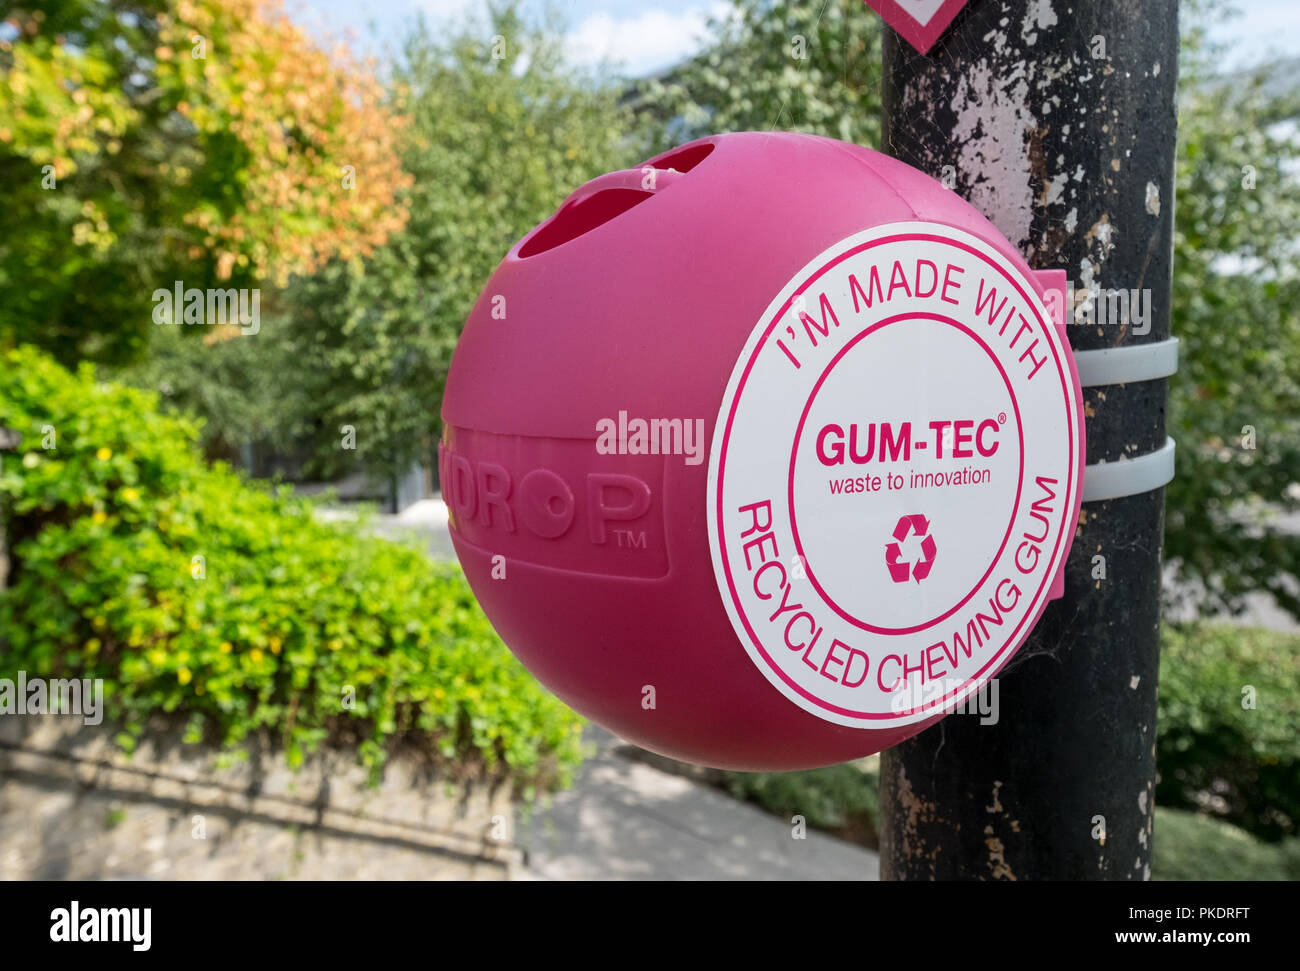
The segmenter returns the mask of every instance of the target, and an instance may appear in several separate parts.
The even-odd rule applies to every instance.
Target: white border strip
[[[1133,458],[1087,465],[1085,469],[1082,502],[1092,502],[1120,498],[1152,491],[1165,485],[1173,479],[1175,472],[1175,441],[1168,436],[1163,447],[1155,451]]]
[[[1140,382],[1169,376],[1177,372],[1179,340],[1175,336],[1163,341],[1096,350],[1075,351],[1074,356],[1082,387],[1090,387]]]

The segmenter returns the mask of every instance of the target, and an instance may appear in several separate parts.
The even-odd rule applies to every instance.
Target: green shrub
[[[1159,689],[1158,803],[1165,806],[1189,808],[1211,813],[1262,838],[1275,840],[1296,834],[1300,818],[1300,637],[1260,629],[1207,625],[1165,627]]]
[[[328,738],[358,745],[360,759],[377,770],[394,743],[414,743],[433,757],[524,787],[566,784],[581,757],[580,719],[537,685],[493,634],[457,568],[434,565],[418,550],[360,534],[358,528],[316,521],[310,503],[246,480],[222,465],[208,466],[197,457],[195,423],[158,413],[156,395],[121,386],[98,384],[88,367],[72,374],[34,349],[0,352],[0,423],[23,436],[17,449],[0,456],[0,497],[13,560],[9,588],[0,593],[0,638],[4,667],[34,675],[104,678],[107,714],[122,719],[121,742],[129,748],[153,715],[188,717],[190,741],[205,737],[236,749],[254,732],[278,739],[294,764]]]
[[[1271,880],[1288,881],[1300,879],[1300,839],[1291,838],[1278,843],[1266,843],[1239,828],[1215,819],[1189,811],[1157,807],[1154,834],[1152,877],[1159,880]]]

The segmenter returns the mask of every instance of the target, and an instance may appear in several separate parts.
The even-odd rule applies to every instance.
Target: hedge
[[[2,667],[34,676],[104,678],[106,714],[125,726],[118,740],[129,749],[158,715],[186,720],[188,741],[207,740],[242,751],[256,734],[280,742],[293,765],[328,740],[356,745],[360,760],[377,772],[395,745],[406,742],[456,770],[509,781],[525,790],[567,784],[581,758],[581,720],[534,681],[493,634],[457,568],[433,563],[418,549],[364,535],[356,525],[320,522],[310,502],[200,459],[195,422],[161,414],[155,394],[97,381],[88,366],[72,374],[39,352],[23,347],[0,352],[0,424],[22,436],[16,449],[0,453],[0,500],[13,561],[7,590],[0,591]]]
[[[1300,881],[1300,838],[1290,838],[1277,843],[1260,840],[1240,828],[1194,812],[1157,806],[1154,833],[1152,877],[1157,880],[1237,881],[1241,880]]]
[[[1269,841],[1296,835],[1300,820],[1300,636],[1256,628],[1203,624],[1164,628],[1159,689],[1157,802],[1162,805],[1195,809],[1215,816]]]

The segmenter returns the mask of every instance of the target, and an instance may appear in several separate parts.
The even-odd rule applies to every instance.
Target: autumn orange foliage
[[[204,136],[237,138],[247,154],[237,188],[243,204],[229,208],[210,204],[197,205],[183,217],[187,225],[198,231],[196,246],[216,261],[218,279],[227,279],[236,266],[282,283],[290,273],[311,273],[327,259],[364,257],[405,225],[407,214],[399,193],[412,182],[399,163],[398,141],[405,118],[385,106],[385,93],[370,65],[358,62],[342,44],[327,52],[315,45],[302,29],[290,21],[276,0],[179,0],[171,14],[158,14],[160,46],[155,50],[160,84],[185,92],[176,109]]]

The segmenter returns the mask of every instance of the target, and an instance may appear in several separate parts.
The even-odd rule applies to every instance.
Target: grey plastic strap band
[[[1174,477],[1175,463],[1175,441],[1168,436],[1163,447],[1155,451],[1133,458],[1087,465],[1084,473],[1083,502],[1093,502],[1131,496],[1155,490],[1167,484]]]
[[[1074,357],[1082,386],[1090,387],[1140,382],[1170,376],[1178,370],[1178,338],[1170,338],[1162,341],[1115,348],[1074,352]]]

